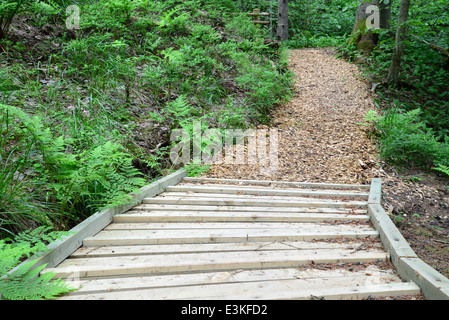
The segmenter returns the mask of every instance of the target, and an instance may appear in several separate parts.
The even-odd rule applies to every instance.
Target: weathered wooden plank
[[[368,203],[371,204],[380,204],[381,202],[381,196],[382,180],[379,178],[373,178],[372,181],[370,188]]]
[[[130,230],[102,231],[94,237],[84,239],[84,246],[123,245],[165,244],[190,243],[208,243],[231,242],[266,241],[299,241],[303,240],[307,241],[340,237],[344,238],[367,237],[377,237],[379,233],[370,227],[354,225],[329,225],[325,224],[304,223],[299,229],[275,229],[271,228],[263,229],[231,230],[224,229],[220,230],[213,229],[199,230],[194,231],[190,230]]]
[[[180,286],[175,290],[168,288],[159,288],[139,290],[128,290],[124,291],[95,293],[78,296],[69,295],[60,299],[113,300],[123,299],[140,300],[182,299],[197,300],[262,300],[285,299],[308,300],[318,297],[326,299],[359,299],[368,297],[389,296],[419,294],[419,288],[413,283],[395,283],[372,285],[365,285],[368,281],[362,277],[339,277],[332,279],[295,279],[279,281],[260,281],[241,283],[210,284],[195,286]]]
[[[341,243],[337,243],[320,241],[316,241],[276,242],[256,242],[224,243],[179,244],[169,245],[144,245],[122,246],[86,247],[81,247],[70,256],[70,258],[84,258],[99,257],[122,256],[152,255],[157,254],[199,253],[204,252],[249,251],[284,250],[309,250],[332,249],[344,249],[357,250],[360,248],[364,249],[364,244],[363,240],[358,239],[358,241],[346,241]],[[374,246],[381,248],[380,243]]]
[[[218,272],[195,273],[170,275],[160,275],[152,276],[140,275],[135,277],[84,279],[72,279],[68,283],[79,290],[71,293],[67,296],[91,294],[103,291],[108,292],[127,290],[138,290],[154,288],[173,288],[173,290],[180,286],[187,286],[213,284],[236,283],[244,283],[258,281],[277,281],[303,279],[318,279],[324,282],[338,278],[344,277],[348,282],[367,283],[371,281],[376,283],[395,282],[401,282],[401,280],[397,275],[390,271],[384,271],[378,268],[370,268],[368,273],[366,270],[350,271],[340,268],[328,270],[311,269],[309,270],[300,270],[297,268],[284,268],[282,269],[250,270],[242,270]]]
[[[159,222],[248,222],[295,222],[299,223],[306,222],[321,222],[344,221],[369,221],[369,215],[330,214],[324,213],[295,213],[245,212],[239,213],[234,212],[200,211],[160,212],[136,211],[131,211],[135,213],[127,213],[114,216],[114,222],[119,223],[136,223]]]
[[[220,230],[224,229],[231,230],[245,230],[266,229],[264,230],[273,229],[292,229],[299,230],[303,226],[297,223],[279,222],[275,222],[265,223],[261,222],[257,223],[253,222],[230,222],[226,221],[222,222],[198,222],[179,222],[175,223],[171,222],[160,223],[156,222],[148,223],[113,223],[103,229],[106,231],[121,230],[190,230],[194,232],[207,229],[212,231],[216,229]]]
[[[188,182],[211,183],[222,183],[245,184],[262,185],[285,186],[294,186],[306,188],[316,188],[339,189],[358,189],[369,190],[371,185],[345,184],[323,183],[296,182],[284,181],[262,180],[253,180],[231,179],[208,178],[200,177],[186,177],[182,180]]]
[[[251,283],[251,287],[244,289],[242,285],[240,293],[237,288],[231,295],[227,296],[221,292],[199,292],[194,298],[182,298],[186,299],[219,300],[231,299],[240,300],[310,300],[315,299],[336,300],[344,300],[361,299],[371,297],[414,295],[419,294],[420,290],[418,286],[412,282],[402,283],[392,283],[373,285],[368,282],[368,285],[364,285],[367,280],[355,283],[349,279],[342,279],[335,281],[326,281],[320,282],[312,280],[306,280],[306,283],[295,286],[295,280],[269,283],[267,285],[259,284],[259,292],[257,288],[258,283]],[[210,293],[209,297],[204,294]]]
[[[216,187],[230,188],[237,188],[243,191],[248,190],[257,189],[269,191],[271,190],[278,191],[294,191],[299,192],[303,191],[308,192],[322,192],[337,193],[341,192],[358,194],[359,193],[369,193],[370,188],[353,189],[315,188],[304,188],[292,185],[263,185],[239,184],[231,183],[227,184],[223,183],[199,183],[182,181],[177,185],[185,187],[199,187],[203,188],[207,187],[211,187],[218,188]]]
[[[242,206],[274,206],[272,207],[284,206],[293,207],[291,206],[302,207],[328,207],[326,208],[335,207],[351,207],[360,208],[367,207],[367,202],[353,201],[342,202],[340,201],[308,201],[286,200],[273,200],[255,199],[235,200],[231,198],[227,199],[220,198],[208,199],[196,199],[180,197],[166,197],[164,198],[145,198],[142,203],[151,204],[173,204],[206,205],[219,205]]]
[[[385,249],[391,254],[391,261],[397,268],[398,262],[401,257],[417,257],[416,253],[412,249],[406,240],[399,231],[395,225],[385,212],[381,205],[377,204],[370,204],[368,210],[372,223],[379,232],[381,239],[384,244]]]
[[[134,208],[126,213],[133,213],[136,211],[149,211],[153,212],[160,211],[208,211],[231,212],[262,212],[281,213],[285,212],[298,213],[314,213],[357,214],[367,214],[367,209],[337,208],[315,207],[316,208],[302,207],[274,207],[256,206],[258,207],[250,206],[230,206],[204,205],[198,206],[186,204],[187,205],[158,204],[144,204],[133,207]]]
[[[416,257],[401,257],[399,261],[398,272],[401,277],[407,281],[412,281],[420,286],[425,297],[430,300],[449,300],[449,279],[430,266],[422,260]]]
[[[183,185],[173,186],[167,187],[167,192],[192,192],[196,193],[235,194],[237,193],[247,195],[261,195],[292,196],[301,197],[305,196],[320,197],[341,197],[363,199],[368,199],[369,193],[365,192],[354,192],[332,191],[323,191],[301,190],[286,190],[259,188],[248,188],[217,186],[205,186]]]
[[[346,200],[334,199],[326,199],[306,197],[281,196],[261,195],[232,194],[210,193],[183,192],[182,192],[165,192],[156,198],[162,198],[185,197],[195,199],[209,198],[212,199],[239,199],[243,200],[248,199],[253,199],[276,200],[299,201],[314,201],[329,202],[344,201]]]
[[[157,255],[147,256],[92,258],[80,259],[67,259],[56,268],[46,270],[45,272],[52,271],[56,273],[55,277],[71,277],[75,274],[80,277],[121,275],[146,273],[147,274],[158,274],[205,271],[231,270],[263,268],[280,268],[293,267],[306,264],[317,263],[358,262],[384,261],[389,258],[383,250],[370,249],[366,251],[342,250],[336,249],[324,250],[301,250],[286,251],[280,250],[272,251],[210,252],[206,253]]]

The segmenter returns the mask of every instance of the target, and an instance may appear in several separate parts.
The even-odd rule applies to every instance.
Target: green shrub
[[[374,117],[372,111],[368,115],[365,121],[373,122],[380,140],[380,156],[385,159],[393,163],[401,165],[409,164],[427,168],[440,164],[445,165],[449,165],[449,138],[441,142],[433,130],[427,127],[420,117],[422,111],[417,109],[406,112],[402,112],[395,108],[386,112],[385,116]]]

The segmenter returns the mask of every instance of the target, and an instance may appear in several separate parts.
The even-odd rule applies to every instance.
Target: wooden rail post
[[[252,22],[256,25],[269,25],[270,23],[270,21],[261,21],[260,18],[262,16],[270,16],[270,13],[265,13],[260,11],[260,9],[254,9],[252,13],[248,13],[248,16],[254,17]]]

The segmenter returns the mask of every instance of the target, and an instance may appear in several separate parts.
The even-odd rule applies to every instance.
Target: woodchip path
[[[165,191],[153,197],[145,197],[142,203],[122,213],[113,216],[113,221],[95,235],[84,238],[82,246],[55,267],[45,269],[56,273],[55,277],[68,278],[69,283],[81,289],[65,295],[60,299],[252,299],[359,299],[371,297],[415,295],[420,293],[420,289],[414,282],[401,280],[390,261],[390,255],[380,241],[379,232],[373,225],[368,214],[368,201],[374,194],[370,185],[361,185],[230,180],[203,178],[184,178],[180,183],[166,187]]]

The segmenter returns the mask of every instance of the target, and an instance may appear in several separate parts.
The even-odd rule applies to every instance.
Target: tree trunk
[[[288,40],[288,0],[278,0],[278,17],[277,36],[277,40],[281,41]]]
[[[401,61],[401,59],[403,52],[406,29],[406,23],[408,19],[409,13],[410,4],[410,0],[401,0],[400,7],[400,11],[398,21],[398,25],[396,34],[395,45],[391,64],[388,77],[387,82],[397,85],[399,77],[399,73]]]
[[[380,15],[380,28],[383,29],[390,29],[391,27],[391,22],[390,24],[391,16],[391,6],[392,0],[388,1],[388,4],[384,4],[385,0],[383,0],[383,1],[379,3]]]
[[[370,1],[362,1],[359,5],[357,9],[355,21],[352,34],[353,33],[354,33],[361,29],[363,26],[363,30],[365,28],[366,24],[366,19],[371,15],[367,13],[366,14],[367,7],[371,5],[379,5],[378,0],[372,0]]]
[[[362,52],[362,56],[358,58],[353,62],[358,63],[364,63],[367,57],[369,56],[376,46],[378,41],[378,34],[374,33],[370,30],[367,30],[368,25],[367,20],[374,18],[375,22],[380,22],[379,16],[375,17],[372,15],[369,9],[367,13],[368,6],[372,5],[376,6],[380,5],[378,0],[372,0],[370,1],[362,1],[359,5],[357,9],[355,21],[352,33],[352,36],[349,41],[349,44],[355,44],[357,49]],[[368,21],[371,23],[373,21]]]

